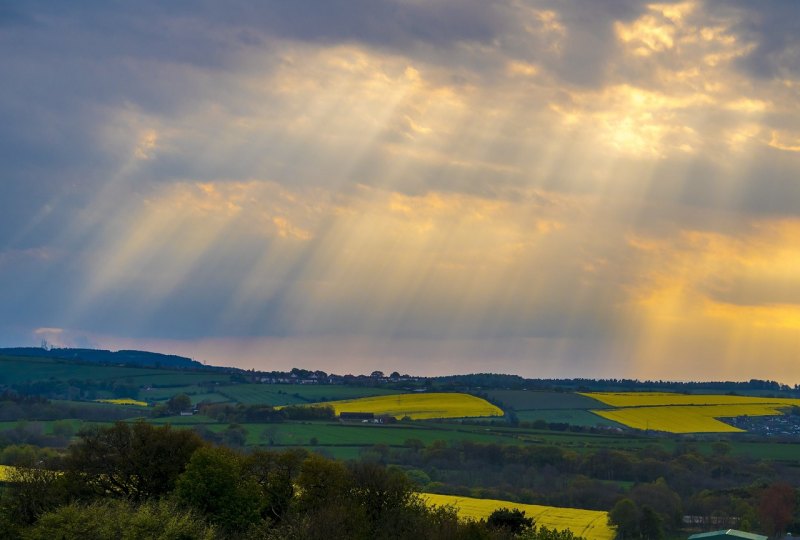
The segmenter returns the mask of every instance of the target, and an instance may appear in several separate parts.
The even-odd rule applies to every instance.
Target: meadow
[[[590,395],[568,392],[521,390],[509,390],[500,389],[496,390],[488,390],[486,394],[490,400],[512,408],[517,411],[540,410],[586,410],[594,408],[604,408]]]
[[[673,433],[732,433],[744,431],[717,419],[741,416],[767,416],[783,414],[781,409],[800,405],[800,399],[759,397],[712,394],[685,394],[646,392],[623,392],[619,393],[587,393],[582,395],[598,400],[607,405],[618,408],[610,409],[598,409],[591,411],[602,417],[635,429],[663,431]]]
[[[337,385],[279,384],[238,384],[218,387],[218,393],[233,401],[246,404],[263,404],[275,406],[289,405],[352,399],[375,396],[400,394],[400,392],[383,388]]]
[[[337,401],[322,402],[316,405],[328,405],[333,407],[337,416],[344,412],[364,412],[390,416],[400,419],[406,417],[416,420],[444,418],[455,418],[500,416],[504,414],[501,409],[485,400],[472,395],[459,393],[415,393],[411,394],[398,394]]]
[[[532,410],[515,411],[518,420],[522,422],[534,422],[542,420],[548,423],[558,423],[569,424],[574,426],[589,427],[603,426],[608,427],[622,427],[618,422],[600,416],[588,410],[574,409],[536,409]]]
[[[481,499],[466,497],[425,493],[421,495],[427,500],[428,504],[440,506],[451,505],[457,508],[460,517],[470,519],[485,519],[496,509],[501,508],[518,509],[524,511],[526,516],[534,519],[536,525],[559,530],[568,530],[587,540],[613,540],[616,535],[616,531],[608,525],[608,513],[600,511],[533,505],[490,499]]]

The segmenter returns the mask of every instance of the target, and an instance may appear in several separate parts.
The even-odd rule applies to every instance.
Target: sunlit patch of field
[[[659,392],[594,392],[580,394],[600,401],[605,404],[615,407],[671,406],[676,405],[740,405],[763,404],[775,405],[785,407],[794,406],[800,406],[800,399],[786,398],[774,398],[713,394],[686,394]]]
[[[144,406],[144,407],[148,406],[147,402],[129,398],[117,398],[115,399],[98,399],[94,401],[102,403],[108,403],[118,405],[127,405]]]
[[[595,414],[636,429],[653,430],[678,433],[727,432],[739,432],[744,431],[717,419],[741,416],[766,416],[782,414],[781,408],[800,405],[800,399],[720,395],[693,395],[668,393],[634,392],[620,393],[590,393],[582,394],[619,409],[592,410]]]
[[[781,414],[777,406],[761,404],[762,405],[729,405],[683,406],[634,407],[618,409],[592,411],[605,418],[636,429],[655,430],[676,433],[727,432],[741,432],[742,430],[716,419],[719,418],[743,416],[764,416]]]
[[[329,405],[333,407],[337,416],[343,412],[364,412],[390,416],[397,418],[409,417],[416,420],[423,419],[500,416],[504,414],[501,409],[483,399],[471,395],[459,393],[415,393],[368,397],[356,399],[325,402],[314,404],[316,406]]]
[[[10,480],[13,473],[16,469],[15,467],[6,465],[0,465],[0,482],[6,482]]]
[[[524,511],[526,516],[534,519],[536,524],[551,529],[563,530],[568,529],[576,535],[589,540],[613,540],[616,534],[615,530],[608,525],[608,516],[607,512],[600,511],[524,504],[506,501],[424,493],[422,495],[430,505],[453,505],[458,509],[459,517],[473,519],[487,518],[494,510],[501,508],[518,509]]]

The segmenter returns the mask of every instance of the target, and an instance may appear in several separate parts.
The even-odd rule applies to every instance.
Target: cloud
[[[791,241],[800,206],[796,3],[642,2],[339,0],[192,5],[145,3],[127,6],[99,2],[69,7],[33,2],[0,11],[0,66],[9,82],[0,87],[0,149],[3,195],[0,199],[0,279],[15,286],[0,289],[0,336],[28,336],[47,326],[113,343],[128,339],[187,348],[209,339],[208,352],[240,339],[249,359],[275,343],[285,343],[283,360],[309,358],[333,342],[344,359],[351,339],[360,356],[465,358],[477,366],[478,349],[501,364],[535,373],[535,362],[563,362],[564,371],[663,373],[668,353],[712,360],[715,351],[738,367],[770,340],[776,367],[791,356],[788,335],[796,298]],[[725,343],[744,343],[741,353]]]

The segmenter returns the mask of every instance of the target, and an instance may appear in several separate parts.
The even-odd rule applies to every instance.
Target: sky
[[[423,375],[501,371],[535,378],[584,377],[694,380],[770,379],[800,384],[800,1],[715,0],[649,3],[637,0],[331,0],[59,2],[0,2],[0,346],[57,346],[143,349],[184,355],[213,364],[268,370],[301,367],[337,373],[368,373],[376,369]]]

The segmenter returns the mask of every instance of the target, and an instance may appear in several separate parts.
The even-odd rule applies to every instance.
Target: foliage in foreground
[[[141,423],[132,425],[120,424],[80,434],[80,441],[70,447],[59,471],[21,468],[0,499],[0,528],[8,538],[33,539],[158,539],[171,540],[244,538],[249,539],[356,540],[379,539],[508,540],[515,538],[546,540],[573,540],[572,533],[538,529],[521,513],[510,516],[519,527],[508,527],[509,516],[495,516],[494,520],[460,521],[454,507],[431,507],[414,491],[413,484],[403,472],[373,463],[341,463],[301,451],[240,453],[202,443],[196,437],[162,427]]]

